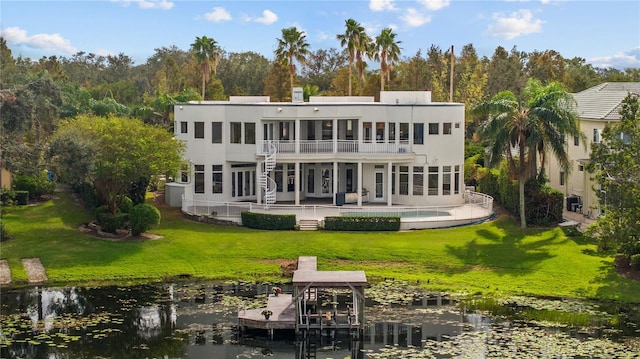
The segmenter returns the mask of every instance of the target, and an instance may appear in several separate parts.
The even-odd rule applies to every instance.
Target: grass
[[[186,220],[178,209],[161,206],[162,224],[151,231],[163,237],[156,240],[131,239],[120,242],[97,239],[80,232],[78,227],[92,218],[68,193],[60,193],[57,199],[37,205],[10,209],[3,214],[3,222],[15,239],[1,243],[0,258],[8,260],[14,283],[25,282],[27,277],[21,265],[21,258],[40,257],[51,283],[60,284],[97,284],[115,281],[122,284],[131,282],[152,281],[181,277],[221,280],[284,281],[279,264],[303,255],[318,256],[319,270],[365,270],[369,279],[395,278],[419,283],[428,289],[450,291],[456,293],[508,294],[605,299],[636,303],[640,297],[640,282],[619,277],[614,268],[612,255],[597,252],[596,245],[578,237],[569,238],[559,229],[522,229],[505,217],[479,225],[445,229],[391,233],[261,231],[238,227],[217,226]]]

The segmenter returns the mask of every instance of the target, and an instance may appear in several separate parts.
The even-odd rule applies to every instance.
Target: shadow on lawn
[[[492,270],[499,274],[520,275],[526,275],[536,270],[539,263],[554,257],[550,252],[549,246],[562,244],[556,231],[530,229],[522,230],[513,224],[507,219],[500,219],[495,222],[496,231],[483,228],[476,230],[476,237],[461,246],[447,246],[447,251],[464,262],[466,266],[463,271],[471,271],[480,267],[486,270]],[[536,234],[540,238],[535,238]]]

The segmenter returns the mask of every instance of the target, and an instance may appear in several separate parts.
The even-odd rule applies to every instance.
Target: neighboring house
[[[171,185],[183,192],[184,198],[194,201],[229,202],[251,202],[268,206],[282,203],[298,205],[308,201],[322,201],[339,205],[345,203],[360,206],[364,204],[426,206],[465,204],[463,179],[464,147],[464,105],[459,103],[433,103],[430,92],[380,92],[380,102],[374,102],[374,97],[311,97],[309,102],[303,102],[294,90],[294,102],[270,102],[269,97],[231,97],[229,101],[210,101],[183,103],[175,106],[175,138],[186,143],[185,159],[190,163]]]
[[[12,185],[12,177],[11,172],[8,171],[5,166],[4,161],[0,160],[0,188],[2,188],[11,189]]]
[[[622,106],[622,102],[629,93],[640,94],[640,82],[607,82],[582,91],[573,95],[577,103],[577,108],[582,132],[586,135],[587,143],[583,144],[579,138],[568,138],[566,142],[569,158],[571,162],[571,171],[567,174],[562,171],[553,157],[549,156],[548,174],[550,181],[550,186],[563,192],[566,197],[565,209],[570,210],[580,211],[586,216],[593,218],[599,216],[602,210],[602,206],[596,194],[598,190],[596,181],[592,180],[592,175],[585,170],[585,165],[589,162],[591,144],[601,141],[601,133],[607,124],[620,120],[619,112]]]

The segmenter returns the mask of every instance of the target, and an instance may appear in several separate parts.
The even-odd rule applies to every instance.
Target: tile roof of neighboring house
[[[622,101],[630,92],[640,96],[640,82],[606,82],[580,92],[573,94],[577,104],[577,111],[580,119],[611,120],[620,120],[619,112]]]

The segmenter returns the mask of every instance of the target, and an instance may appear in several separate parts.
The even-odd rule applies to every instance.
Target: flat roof
[[[350,285],[365,285],[368,283],[364,271],[320,271],[298,270],[294,272],[293,281],[293,285],[308,285],[338,287],[347,287]]]

